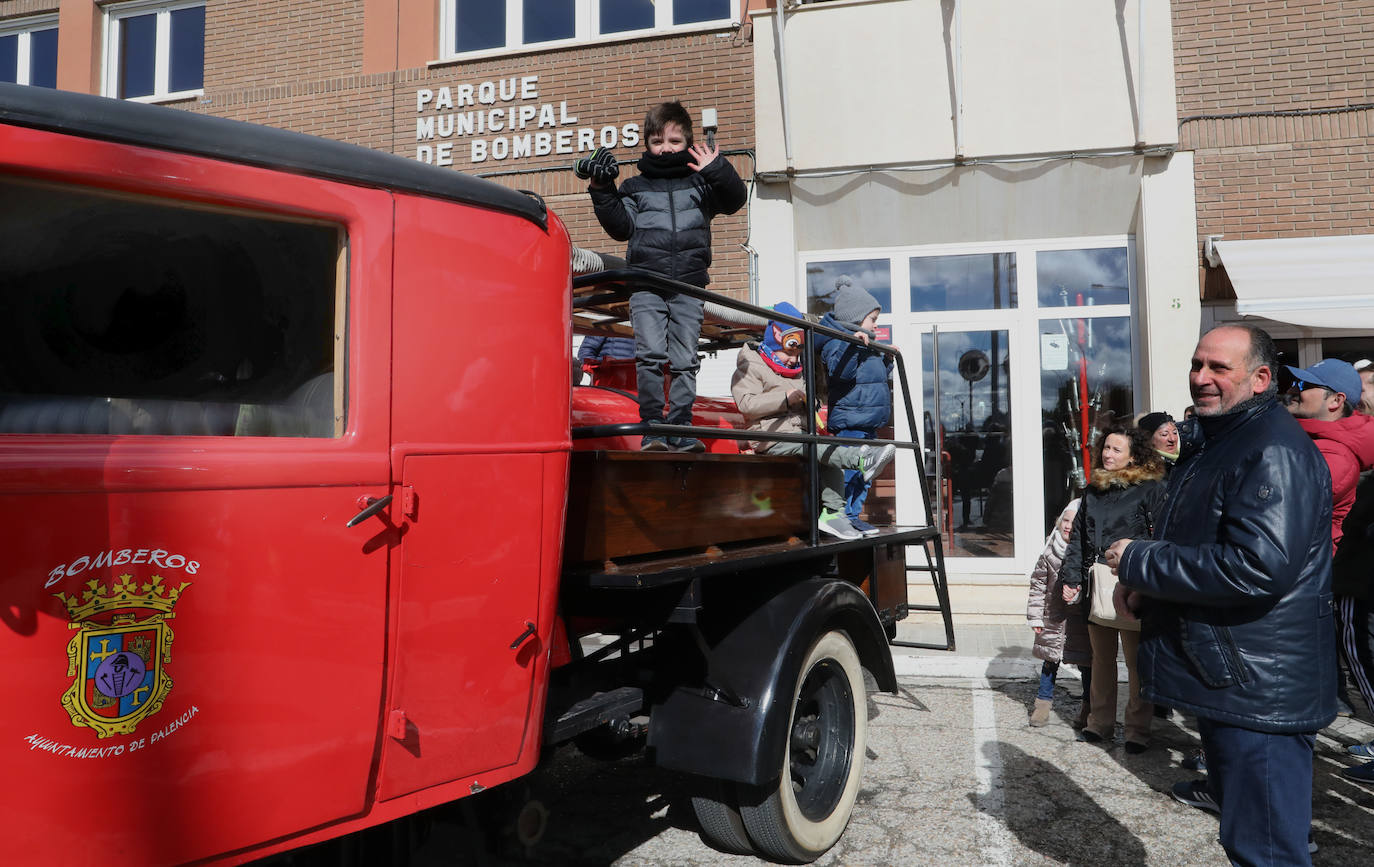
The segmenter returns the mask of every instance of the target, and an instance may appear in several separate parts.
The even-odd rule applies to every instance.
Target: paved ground
[[[1025,724],[1038,664],[1029,656],[1028,629],[991,626],[960,629],[956,654],[898,650],[901,693],[874,695],[866,779],[851,823],[841,843],[817,863],[827,865],[1225,864],[1214,816],[1175,803],[1165,793],[1174,781],[1195,776],[1178,765],[1193,748],[1197,738],[1178,715],[1157,727],[1154,748],[1140,756],[1126,755],[1119,743],[1108,749],[1077,742],[1067,722],[1077,710],[1077,680],[1060,683],[1052,725],[1034,730]],[[594,762],[568,746],[533,781],[536,796],[549,807],[548,831],[532,851],[479,856],[456,824],[439,822],[424,848],[421,864],[658,865],[749,865],[759,860],[717,853],[699,839],[682,779],[630,759],[612,763]],[[1315,802],[1316,865],[1374,863],[1374,790],[1341,779],[1334,771],[1353,762],[1344,755],[1344,745],[1374,738],[1374,726],[1357,720],[1341,720],[1319,738]],[[904,627],[902,638],[926,640],[925,630]]]

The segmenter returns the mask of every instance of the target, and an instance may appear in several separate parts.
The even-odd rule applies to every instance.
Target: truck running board
[[[546,722],[545,733],[545,742],[551,744],[561,743],[577,735],[618,719],[627,719],[640,711],[643,706],[643,690],[636,687],[626,686],[603,692],[599,692],[574,704],[557,718]]]

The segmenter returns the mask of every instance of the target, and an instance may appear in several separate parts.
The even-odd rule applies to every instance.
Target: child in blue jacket
[[[874,439],[877,429],[888,424],[891,416],[891,356],[865,348],[876,336],[875,329],[881,307],[872,294],[855,285],[851,278],[843,275],[837,283],[839,290],[832,310],[823,317],[819,324],[839,331],[851,332],[864,346],[818,334],[816,340],[820,356],[828,374],[829,408],[827,427],[836,436]],[[861,472],[845,471],[845,510],[851,524],[866,536],[877,535],[878,529],[859,518],[870,484]]]

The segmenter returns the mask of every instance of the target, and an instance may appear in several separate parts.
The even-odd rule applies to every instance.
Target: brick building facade
[[[702,108],[716,108],[719,120],[718,143],[745,179],[753,174],[753,59],[750,27],[734,3],[735,21],[555,43],[556,47],[480,52],[472,59],[441,59],[442,0],[336,0],[204,0],[203,85],[189,97],[153,100],[173,107],[319,135],[442,164],[541,195],[569,227],[575,244],[621,254],[624,246],[607,238],[594,220],[585,183],[572,176],[569,164],[592,145],[613,144],[625,178],[635,173],[633,162],[644,148],[637,131],[650,104],[679,98],[699,121]],[[98,4],[90,0],[0,0],[0,22],[35,22],[58,29],[57,85],[63,89],[111,94],[108,54],[115,50],[106,34],[113,14],[187,5],[173,1],[153,5],[131,0]],[[747,209],[715,221],[713,288],[747,299],[750,288]],[[481,112],[481,132],[464,132],[460,115]],[[494,109],[501,131],[485,129]],[[459,93],[470,87],[472,105],[462,105]],[[506,112],[525,127],[510,131]],[[482,101],[483,84],[488,85],[492,102]],[[485,159],[472,145],[484,139]],[[426,138],[431,120],[437,128]]]
[[[1360,0],[1336,4],[1310,0],[1174,0],[1173,15],[1180,149],[1194,151],[1199,245],[1210,235],[1252,239],[1369,234],[1374,228],[1374,1]],[[1204,299],[1234,298],[1224,269],[1204,267],[1202,283]]]

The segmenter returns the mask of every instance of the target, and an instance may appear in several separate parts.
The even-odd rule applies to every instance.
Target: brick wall
[[[0,24],[6,19],[19,18],[43,14],[57,14],[59,0],[0,0]]]
[[[1259,2],[1229,0],[1177,0],[1172,4],[1181,149],[1194,151],[1199,237],[1222,233],[1233,239],[1374,233],[1374,163],[1371,138],[1374,122],[1374,0]],[[1203,273],[1204,297],[1224,297],[1227,291],[1218,274]]]
[[[217,89],[231,90],[303,79],[316,81],[356,73],[362,68],[363,0],[331,0],[327,2],[304,2],[300,0],[231,0],[227,2],[208,1],[206,5],[205,82]]]
[[[207,8],[205,96],[181,108],[344,140],[414,158],[419,146],[450,145],[453,170],[496,174],[495,182],[538,193],[568,225],[576,244],[623,255],[624,245],[608,239],[596,223],[582,182],[568,169],[578,152],[471,162],[471,140],[538,133],[533,122],[522,131],[417,140],[417,119],[441,114],[431,104],[417,113],[417,91],[436,93],[445,86],[456,101],[460,86],[505,81],[537,76],[537,99],[453,107],[455,112],[549,104],[578,122],[545,130],[613,127],[642,124],[647,107],[665,99],[680,99],[698,120],[703,106],[718,109],[721,145],[747,182],[753,174],[752,160],[746,153],[754,144],[751,28],[669,35],[362,75],[362,0],[324,4],[302,0],[208,1]],[[746,210],[714,221],[713,288],[747,298]],[[626,178],[634,173],[633,162],[643,150],[643,142],[614,149]]]

